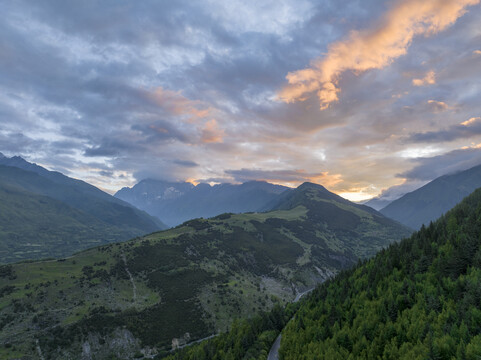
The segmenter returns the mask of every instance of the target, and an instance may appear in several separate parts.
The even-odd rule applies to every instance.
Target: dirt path
[[[122,254],[122,258],[125,265],[125,269],[129,277],[130,281],[132,285],[133,291],[133,299],[135,303],[137,299],[137,292],[136,285],[134,281],[133,277],[128,268],[126,259],[125,254]]]
[[[177,349],[181,349],[185,347],[186,347],[202,342],[202,341],[211,339],[219,335],[220,334],[215,334],[208,336],[204,338],[196,340],[186,344],[180,346],[179,345]]]
[[[38,339],[36,339],[36,347],[40,360],[44,360],[44,359],[39,343]]]

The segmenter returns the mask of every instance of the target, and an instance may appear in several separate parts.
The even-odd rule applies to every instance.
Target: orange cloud
[[[197,100],[191,100],[183,96],[180,91],[174,91],[158,87],[154,91],[149,93],[149,97],[158,105],[167,111],[175,115],[187,115],[190,121],[194,122],[200,119],[206,118],[207,116],[211,115],[213,109],[210,107]]]
[[[149,127],[150,129],[159,133],[161,133],[165,134],[169,132],[168,130],[162,127],[154,125],[150,125]]]
[[[332,103],[338,101],[338,95],[340,91],[338,84],[341,73],[347,70],[351,70],[358,74],[371,69],[380,69],[390,64],[397,58],[405,54],[414,36],[419,35],[427,36],[443,30],[454,22],[465,13],[467,6],[478,4],[480,0],[456,0],[452,1],[440,0],[399,0],[391,10],[386,13],[376,27],[362,31],[353,31],[347,39],[334,43],[329,46],[327,55],[321,59],[313,61],[310,68],[288,73],[286,77],[288,84],[278,93],[278,98],[287,103],[305,100],[311,93],[316,91],[320,101],[320,109],[324,110]]]
[[[461,125],[465,126],[469,126],[472,125],[477,122],[481,120],[481,117],[473,117],[461,123]]]
[[[188,178],[184,181],[190,183],[196,186],[200,183],[197,179],[193,178]]]
[[[224,134],[224,130],[219,128],[218,124],[216,120],[217,119],[211,119],[205,123],[204,127],[202,130],[202,134],[201,141],[204,143],[219,143],[223,141]]]
[[[337,195],[354,202],[359,201],[361,201],[373,198],[373,194],[372,191],[368,192],[365,191],[365,189],[370,189],[367,187],[365,188],[353,188],[348,190],[350,191],[346,191],[338,192]]]
[[[445,111],[450,109],[449,105],[444,102],[440,101],[432,100],[428,100],[428,105],[432,112],[437,113]]]
[[[435,84],[436,82],[435,72],[433,71],[429,71],[425,76],[424,78],[418,79],[420,78],[414,79],[412,81],[413,85],[416,86],[422,86]]]
[[[313,176],[307,177],[307,180],[314,183],[320,184],[327,188],[330,188],[342,182],[342,178],[341,174],[338,174],[330,175],[329,172],[323,172],[321,173]]]

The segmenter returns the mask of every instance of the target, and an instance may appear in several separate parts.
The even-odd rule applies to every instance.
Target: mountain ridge
[[[288,188],[263,181],[252,181],[241,184],[235,184],[225,183],[213,185],[202,183],[196,185],[186,182],[173,182],[151,179],[144,179],[131,188],[122,188],[113,196],[126,201],[160,218],[170,226],[175,226],[190,219],[202,217],[207,218],[228,212],[239,213],[257,211],[273,200]]]
[[[15,156],[8,158],[9,157],[0,158],[0,165],[10,166],[33,172],[58,184],[75,186],[79,188],[79,190],[111,202],[126,206],[133,207],[132,205],[113,196],[82,180],[71,178],[57,171],[51,171],[35,163],[31,163],[19,156]]]
[[[2,157],[0,161],[0,187],[3,203],[0,219],[0,238],[2,242],[2,250],[0,250],[0,262],[24,260],[30,258],[66,256],[76,251],[102,243],[124,240],[156,231],[166,227],[161,221],[123,201],[115,198],[82,181],[69,178],[60,173],[51,172],[37,165],[28,163],[20,157],[12,158]],[[65,214],[58,210],[64,208]]]
[[[396,220],[413,229],[419,229],[422,224],[427,225],[434,220],[453,207],[477,188],[481,186],[481,164],[469,169],[451,174],[444,175],[435,179],[427,184],[416,190],[406,194],[399,198],[379,211],[386,216]]]

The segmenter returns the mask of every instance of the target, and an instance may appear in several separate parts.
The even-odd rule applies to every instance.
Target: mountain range
[[[290,188],[261,181],[247,182],[239,185],[226,183],[212,186],[203,182],[197,185],[186,182],[169,182],[150,179],[141,181],[131,188],[125,187],[118,191],[114,196],[127,202],[161,219],[169,226],[175,226],[190,219],[202,217],[207,218],[224,213],[240,213],[263,210],[267,210],[266,205],[275,200],[279,195]]]
[[[481,187],[481,164],[470,169],[439,177],[420,188],[404,195],[381,209],[380,212],[386,216],[396,220],[405,225],[413,229],[419,229],[423,224],[428,226],[430,222],[435,220],[452,208],[464,198],[469,195],[476,189]]]
[[[477,358],[477,313],[472,299],[481,298],[472,286],[462,289],[466,282],[477,283],[481,266],[477,233],[481,192],[473,193],[452,211],[448,211],[481,184],[481,166],[439,178],[391,203],[379,212],[368,206],[353,203],[316,184],[306,183],[294,189],[257,181],[237,185],[227,184],[213,185],[144,180],[132,188],[124,188],[113,197],[86,183],[30,163],[19,157],[7,158],[0,154],[0,262],[51,257],[58,259],[0,265],[0,344],[0,358],[108,359],[161,358],[191,342],[222,333],[223,335],[175,353],[171,359],[263,358],[270,344],[284,325],[280,354],[286,359],[326,357],[332,359],[364,354],[379,358]],[[325,281],[297,310],[297,305],[284,306],[305,291]],[[137,204],[152,213],[163,214],[170,225],[189,220],[168,230],[155,232],[166,227],[159,219],[136,208]],[[456,311],[459,316],[448,324],[445,309],[460,304]],[[420,232],[396,245],[424,223]],[[428,225],[435,217],[447,212],[437,223]],[[405,332],[404,315],[412,326]],[[456,281],[456,293],[448,281]],[[455,319],[471,319],[464,324]]]
[[[159,220],[123,201],[112,196],[85,182],[70,178],[60,173],[49,171],[42,167],[30,163],[19,157],[8,158],[0,156],[0,263],[29,259],[67,256],[79,250],[105,243],[125,240],[166,228],[166,225]]]
[[[93,357],[128,359],[165,353],[191,341],[227,330],[235,318],[248,318],[294,299],[298,292],[310,288],[346,268],[410,234],[409,229],[366,206],[354,204],[331,193],[319,185],[307,183],[281,196],[270,213],[222,214],[210,219],[194,219],[174,228],[121,243],[107,244],[78,253],[65,259],[0,266],[0,310],[1,342],[11,344],[10,348],[0,348],[0,356],[39,356],[58,359]]]

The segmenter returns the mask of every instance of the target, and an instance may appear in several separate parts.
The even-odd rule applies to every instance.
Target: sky
[[[481,163],[481,0],[270,0],[106,1],[19,0],[0,2],[0,152],[8,156],[18,155],[48,168],[91,183],[111,193],[146,178],[211,183],[262,180],[294,187],[305,181],[316,182],[349,199],[360,200],[378,196],[394,198],[444,174],[466,169]]]

